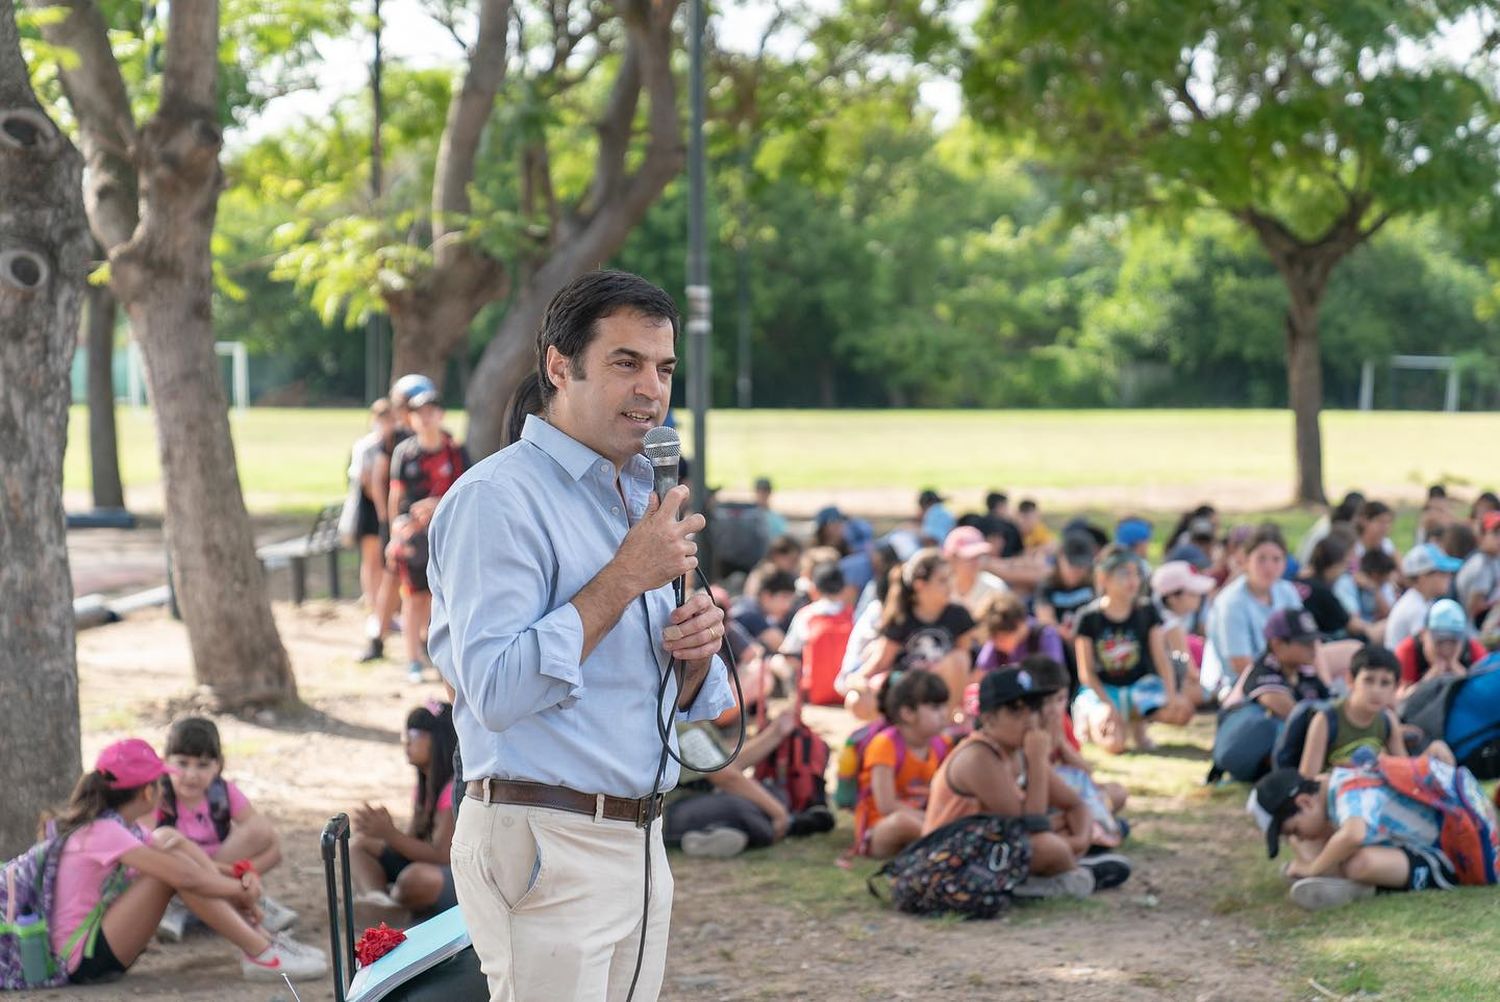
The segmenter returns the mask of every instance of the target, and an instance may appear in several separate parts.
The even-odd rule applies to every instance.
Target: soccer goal
[[[229,372],[226,384],[232,407],[237,412],[243,413],[249,405],[248,355],[245,345],[240,342],[215,342],[215,351],[219,358],[228,360]],[[139,408],[146,406],[146,398],[143,362],[138,345],[132,339],[128,346],[126,371],[127,383],[127,400],[133,406]]]
[[[1395,396],[1396,372],[1401,371],[1421,371],[1445,374],[1443,411],[1456,412],[1459,406],[1460,380],[1456,357],[1446,356],[1392,355],[1387,362],[1387,382],[1392,406],[1396,404]],[[1373,410],[1376,373],[1376,363],[1372,360],[1366,360],[1362,367],[1359,395],[1359,409],[1363,411]]]

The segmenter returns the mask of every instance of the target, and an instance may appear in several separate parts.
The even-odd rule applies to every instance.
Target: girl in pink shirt
[[[267,933],[258,923],[259,877],[251,870],[237,877],[222,874],[196,844],[167,828],[145,836],[139,822],[151,817],[159,804],[161,777],[172,771],[145,741],[127,738],[102,750],[93,770],[81,776],[68,803],[55,818],[61,849],[49,924],[52,950],[75,984],[112,980],[123,974],[143,952],[171,898],[177,894],[196,915],[243,951],[241,970],[246,979],[280,980],[283,973],[294,979],[323,978],[327,966],[322,953]]]

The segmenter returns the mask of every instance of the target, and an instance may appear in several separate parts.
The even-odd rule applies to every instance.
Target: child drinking
[[[455,813],[454,758],[457,743],[451,704],[431,701],[409,713],[403,740],[407,760],[417,771],[411,822],[405,833],[396,826],[387,809],[364,804],[352,813],[356,835],[351,842],[351,862],[357,894],[355,903],[370,916],[399,921],[399,912],[406,911],[419,921],[455,907],[458,902],[449,859],[456,818]]]
[[[138,825],[152,818],[160,803],[160,779],[172,771],[147,742],[132,738],[111,744],[100,753],[93,769],[79,779],[67,805],[53,819],[62,844],[49,923],[52,949],[76,985],[114,980],[125,973],[143,953],[170,901],[177,895],[191,912],[242,951],[241,974],[248,980],[281,981],[283,974],[297,981],[323,978],[327,963],[321,952],[264,929],[257,920],[262,888],[256,871],[246,868],[238,876],[224,874],[196,843],[171,828],[159,828],[147,837]]]
[[[247,861],[262,877],[281,861],[279,837],[266,817],[256,811],[237,786],[223,777],[224,761],[219,733],[213,721],[198,716],[177,720],[168,733],[165,758],[175,772],[162,779],[161,797],[154,816],[155,827],[173,828],[199,847],[224,875],[233,875],[241,861]],[[180,942],[192,917],[183,902],[173,899],[158,928],[158,938],[171,942]],[[259,903],[264,927],[276,933],[291,927],[298,919],[297,913],[266,896]]]

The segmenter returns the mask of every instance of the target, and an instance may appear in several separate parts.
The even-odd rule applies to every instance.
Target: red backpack
[[[799,685],[806,701],[816,705],[843,705],[844,697],[835,690],[835,683],[840,671],[853,627],[852,609],[846,606],[836,613],[809,616],[806,641],[801,654],[801,671]]]
[[[790,813],[796,814],[814,805],[826,805],[825,776],[830,760],[830,747],[799,720],[793,732],[778,745],[771,755],[756,766],[755,775],[757,781],[766,782],[785,793]]]

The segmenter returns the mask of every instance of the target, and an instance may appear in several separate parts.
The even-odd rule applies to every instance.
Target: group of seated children
[[[326,959],[320,951],[297,942],[284,932],[298,916],[264,895],[260,876],[280,861],[277,837],[269,823],[222,773],[224,764],[217,728],[204,718],[177,721],[170,733],[165,762],[147,742],[133,738],[115,742],[100,751],[93,768],[80,777],[66,805],[44,820],[38,846],[6,864],[5,889],[11,912],[24,903],[48,931],[52,958],[9,988],[105,982],[121,977],[142,955],[153,938],[181,940],[189,915],[229,941],[239,952],[242,975],[251,980],[313,980],[326,974]],[[42,878],[54,864],[56,878],[50,885]]]

